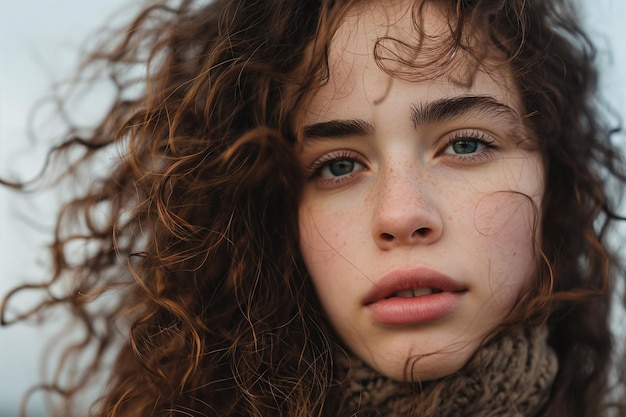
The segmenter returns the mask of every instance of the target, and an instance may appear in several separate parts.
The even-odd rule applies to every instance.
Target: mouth
[[[468,288],[462,284],[439,272],[422,267],[408,269],[396,268],[378,280],[363,300],[364,307],[374,322],[384,325],[399,326],[425,324],[448,317],[454,313],[462,303]]]
[[[397,291],[390,295],[384,298],[387,299],[395,297],[406,298],[412,298],[430,295],[441,293],[444,291],[438,288],[422,287],[416,287],[418,288],[413,288],[406,290]]]
[[[365,296],[363,300],[363,305],[369,305],[383,300],[387,300],[393,298],[415,298],[424,297],[446,293],[462,293],[467,291],[466,287],[447,276],[439,272],[421,267],[408,269],[400,268],[394,269],[376,281],[375,285]]]

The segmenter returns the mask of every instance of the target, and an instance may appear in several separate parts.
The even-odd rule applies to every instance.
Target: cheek
[[[511,191],[503,191],[490,194],[481,198],[475,205],[474,223],[477,233],[486,238],[498,241],[507,246],[514,246],[521,243],[530,244],[537,228],[539,214],[537,202],[527,195]]]
[[[315,210],[305,205],[301,205],[299,212],[299,243],[301,255],[321,303],[325,311],[330,317],[336,313],[336,303],[333,302],[338,294],[345,294],[351,292],[347,280],[335,279],[347,275],[350,271],[350,264],[347,260],[347,252],[350,247],[347,226],[341,219],[325,210]]]
[[[481,249],[486,253],[491,283],[490,288],[494,293],[499,293],[497,298],[506,304],[511,304],[531,281],[536,271],[536,242],[538,238],[539,224],[539,202],[526,195],[514,192],[509,191],[493,193],[480,199],[476,205],[474,220],[474,224],[477,240],[482,242]]]
[[[498,273],[496,276],[507,278],[514,282],[525,281],[535,272],[536,264],[537,244],[540,240],[541,202],[543,195],[543,170],[538,154],[512,162],[508,160],[502,161],[503,166],[497,171],[497,175],[490,175],[489,184],[492,190],[486,190],[474,203],[473,226],[478,239],[484,242],[484,249],[490,254],[489,260]]]
[[[328,269],[334,269],[344,263],[343,259],[355,248],[352,242],[359,241],[352,236],[351,225],[345,217],[341,215],[341,211],[337,212],[323,208],[302,204],[299,210],[299,240],[300,252],[311,275],[316,276],[319,269],[326,273]]]

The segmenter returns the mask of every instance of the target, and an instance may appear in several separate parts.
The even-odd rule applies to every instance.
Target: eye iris
[[[475,141],[456,141],[452,146],[453,149],[455,153],[460,154],[467,154],[476,152],[478,148],[478,143]]]
[[[335,176],[341,176],[346,175],[350,173],[354,170],[355,162],[350,160],[339,160],[341,161],[336,161],[330,164],[329,164],[328,168],[330,173]]]

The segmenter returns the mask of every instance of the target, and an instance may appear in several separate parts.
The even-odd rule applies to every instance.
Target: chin
[[[378,361],[369,363],[375,370],[391,379],[402,382],[425,382],[440,379],[456,373],[462,369],[473,356],[478,347],[473,345],[460,348],[443,348],[439,351],[431,353],[416,355],[414,354],[407,357],[394,363],[389,363],[389,361]]]

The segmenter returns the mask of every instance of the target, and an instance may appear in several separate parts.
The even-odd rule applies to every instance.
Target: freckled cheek
[[[538,223],[539,208],[537,202],[529,196],[516,192],[508,191],[492,192],[483,196],[476,202],[474,213],[474,225],[478,234],[487,238],[498,239],[503,237],[507,241],[515,241],[520,239],[524,241],[531,239]]]
[[[348,244],[350,231],[349,226],[346,222],[344,216],[326,209],[316,209],[314,206],[302,204],[299,211],[299,217],[300,249],[304,259],[309,265],[327,262],[336,257],[341,252],[345,251]]]
[[[474,217],[475,232],[478,236],[478,240],[482,242],[481,247],[488,257],[489,273],[490,279],[494,280],[492,288],[512,297],[516,297],[525,285],[529,283],[536,267],[536,251],[535,243],[539,227],[539,203],[526,195],[508,191],[506,192],[497,192],[484,196],[477,202]]]

